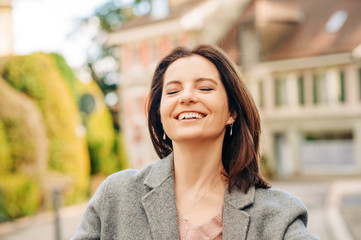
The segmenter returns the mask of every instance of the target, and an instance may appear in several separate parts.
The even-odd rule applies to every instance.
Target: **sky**
[[[73,67],[78,67],[86,60],[86,51],[87,47],[90,43],[89,36],[90,33],[78,34],[78,37],[71,36],[70,33],[75,31],[79,19],[90,16],[96,8],[108,0],[13,0],[13,13],[14,49],[16,54],[22,55],[40,51],[49,52],[59,52],[64,55],[68,63]]]

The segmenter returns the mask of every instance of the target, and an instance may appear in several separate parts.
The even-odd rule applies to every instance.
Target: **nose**
[[[180,96],[180,103],[183,104],[187,104],[194,103],[198,102],[198,100],[194,93],[191,89],[184,89],[181,95]]]

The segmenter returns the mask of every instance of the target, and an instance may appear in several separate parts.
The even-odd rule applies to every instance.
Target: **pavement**
[[[283,190],[300,197],[307,207],[309,211],[309,215],[308,230],[322,239],[329,240],[361,240],[361,230],[360,226],[361,220],[361,177],[357,178],[349,178],[345,179],[325,178],[309,179],[311,178],[286,179],[279,179],[271,181],[272,187]],[[28,217],[5,223],[0,223],[0,240],[36,240],[40,239],[55,240],[55,217],[53,212],[45,212],[32,217]],[[78,205],[62,208],[59,213],[60,217],[61,240],[70,239],[75,232],[80,222],[82,214],[86,206],[86,202]]]
[[[322,239],[329,240],[361,240],[361,230],[360,226],[361,220],[361,178],[332,179],[322,178],[316,179],[300,179],[280,180],[272,181],[272,187],[286,191],[300,197],[307,207],[309,215],[308,230]]]
[[[45,212],[32,217],[27,217],[16,220],[12,222],[2,223],[0,225],[0,239],[3,240],[57,240],[56,236],[55,219],[55,214],[52,212]],[[60,220],[60,224],[61,240],[70,239],[74,234],[81,220],[81,218],[87,204],[88,203],[82,203],[74,206],[63,208],[59,211]]]

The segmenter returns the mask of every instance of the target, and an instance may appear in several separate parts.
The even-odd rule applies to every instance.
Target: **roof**
[[[134,28],[147,25],[161,22],[179,18],[181,17],[199,5],[206,1],[207,0],[195,0],[187,2],[186,2],[176,8],[170,8],[170,10],[169,14],[166,18],[158,19],[153,19],[150,15],[150,14],[140,17],[135,18],[123,24],[122,28],[118,31],[121,31],[127,29]]]
[[[133,19],[127,22],[117,31],[110,34],[108,39],[107,44],[112,45],[121,45],[136,42],[141,40],[154,38],[166,35],[178,34],[182,32],[191,32],[197,35],[197,41],[215,44],[219,42],[220,40],[226,33],[244,7],[250,0],[229,0],[225,1],[211,0],[177,0],[177,4],[172,6],[167,17],[159,20],[152,18],[150,15]],[[227,15],[223,13],[227,11]]]
[[[287,2],[294,2],[304,11],[304,19],[299,23],[294,25],[287,36],[268,56],[264,56],[264,61],[294,58],[307,57],[339,53],[350,52],[361,43],[361,19],[359,15],[361,11],[361,1],[357,0],[288,0]],[[326,25],[332,15],[339,10],[343,10],[347,12],[347,18],[340,30],[336,32],[330,32],[326,31]],[[282,0],[270,0],[276,2],[282,2]]]

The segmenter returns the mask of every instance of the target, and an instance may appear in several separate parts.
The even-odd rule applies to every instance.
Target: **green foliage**
[[[127,167],[126,158],[120,136],[113,128],[112,117],[104,101],[104,95],[96,83],[82,84],[76,77],[61,55],[38,53],[27,56],[15,56],[7,58],[0,66],[0,222],[35,213],[54,187],[59,187],[63,189],[64,202],[66,205],[85,200],[89,189],[89,181],[90,165],[94,174],[107,175]],[[77,103],[83,94],[90,94],[96,99],[95,110],[88,114],[80,114]],[[86,138],[75,133],[83,120],[87,130]],[[43,171],[37,168],[44,166]]]
[[[21,169],[25,165],[34,164],[35,162],[36,147],[32,141],[31,136],[29,136],[29,131],[23,127],[19,117],[19,119],[13,119],[13,121],[8,121],[6,125],[6,137],[8,141],[8,146],[9,155],[7,156],[11,157],[11,161],[8,165],[10,171],[13,171],[15,169]],[[10,143],[15,143],[13,144],[9,144]],[[6,144],[5,147],[6,149]]]
[[[76,86],[78,81],[78,80],[73,71],[70,67],[66,62],[64,58],[64,57],[57,53],[52,53],[51,55],[54,59],[56,64],[64,79],[65,79],[69,86],[72,94],[74,96],[74,100],[78,98],[78,94]]]
[[[38,210],[40,199],[40,189],[37,183],[32,179],[21,174],[0,174],[0,222],[19,217],[26,216],[33,214]]]
[[[112,119],[110,114],[106,107],[103,108],[94,113],[89,116],[86,122],[87,132],[87,137],[91,159],[92,173],[99,173],[101,172],[107,175],[119,170],[116,165],[116,156],[113,150],[114,142],[114,130],[112,124]]]
[[[10,145],[9,141],[5,127],[3,123],[0,118],[0,175],[10,171],[12,164],[11,153],[10,149]]]
[[[266,155],[262,155],[261,157],[260,166],[262,176],[269,179],[275,176],[275,170],[272,166],[267,156]]]
[[[124,139],[122,134],[118,131],[116,132],[115,143],[115,150],[114,150],[117,155],[118,163],[118,168],[121,169],[125,169],[129,167],[128,162],[128,157],[126,153]]]
[[[86,126],[87,132],[86,137],[90,156],[91,168],[91,173],[96,174],[100,173],[106,175],[113,173],[122,169],[126,166],[126,159],[125,154],[121,155],[116,152],[120,149],[124,151],[123,146],[120,146],[121,142],[115,142],[117,138],[115,137],[116,132],[113,127],[112,116],[104,101],[104,96],[98,85],[93,81],[88,84],[84,84],[79,81],[71,69],[67,64],[64,58],[58,54],[52,54],[56,61],[58,67],[63,76],[71,87],[73,95],[80,107],[81,96],[90,95],[95,99],[95,107],[94,111],[90,113],[82,112],[83,120]]]
[[[135,16],[132,10],[133,6],[134,5],[119,5],[118,1],[113,0],[109,0],[109,1],[105,3],[96,9],[94,15],[95,16],[99,19],[101,29],[104,31],[108,32],[112,32],[118,30],[125,21],[134,17],[136,17]],[[140,3],[140,0],[135,1]]]
[[[49,167],[51,171],[55,171],[73,177],[74,183],[68,190],[66,194],[66,198],[73,199],[78,199],[76,195],[85,196],[88,189],[89,157],[85,140],[86,139],[76,136],[76,129],[81,122],[81,120],[74,97],[72,96],[71,89],[57,67],[57,63],[52,56],[42,53],[39,53],[27,56],[15,56],[8,59],[3,65],[2,74],[5,80],[16,89],[25,93],[36,103],[42,114],[46,126],[47,134],[49,141]]]
[[[5,80],[0,77],[0,221],[28,215],[36,211],[40,203],[39,183],[38,178],[41,171],[41,167],[46,165],[47,155],[47,141],[45,133],[45,129],[41,120],[41,115],[38,109],[29,97],[11,87]],[[29,199],[25,199],[24,194],[30,194]]]
[[[92,174],[103,174],[108,175],[122,169],[126,166],[126,158],[124,154],[120,155],[117,151],[121,148],[123,152],[123,146],[121,142],[115,142],[118,138],[113,127],[112,118],[111,114],[104,101],[104,97],[100,89],[96,83],[93,81],[88,84],[84,84],[78,83],[79,94],[83,95],[85,94],[89,94],[95,98],[96,102],[96,108],[91,114],[84,114],[84,121],[86,126],[87,132],[86,136],[91,160],[91,170]]]

